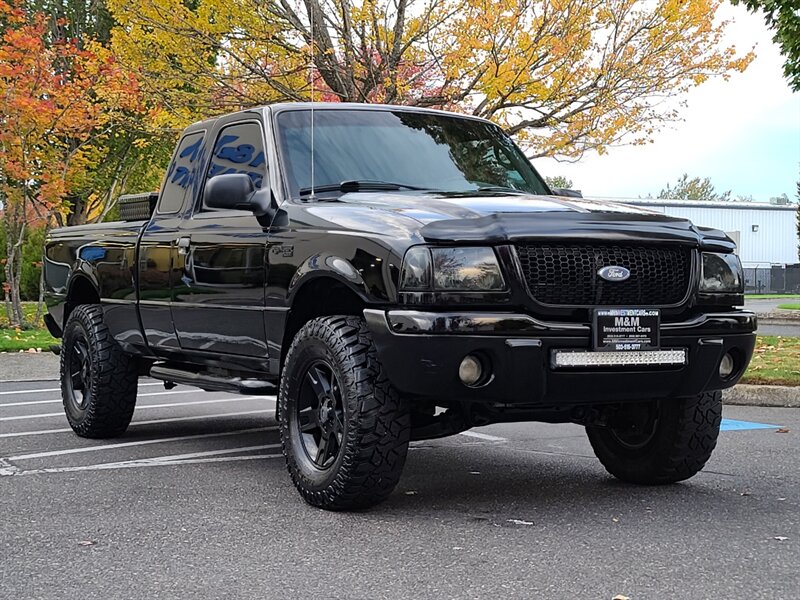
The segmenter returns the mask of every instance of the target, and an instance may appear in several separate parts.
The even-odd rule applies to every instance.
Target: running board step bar
[[[277,391],[277,387],[271,382],[265,380],[251,379],[243,379],[239,377],[226,377],[157,364],[151,367],[149,374],[153,378],[161,380],[166,383],[192,385],[207,391],[216,391],[231,392],[250,395],[274,395]]]

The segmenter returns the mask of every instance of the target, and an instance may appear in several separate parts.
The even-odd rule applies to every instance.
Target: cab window
[[[228,126],[221,130],[215,142],[207,174],[207,180],[221,174],[242,173],[250,176],[256,189],[260,189],[266,177],[267,170],[261,127],[257,122],[247,122]]]
[[[179,143],[175,154],[169,166],[164,180],[157,210],[160,214],[169,214],[178,212],[183,206],[187,192],[195,181],[198,167],[202,160],[203,131],[186,134]]]

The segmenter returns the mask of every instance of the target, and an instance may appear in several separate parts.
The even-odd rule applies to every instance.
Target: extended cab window
[[[243,173],[249,175],[257,190],[261,187],[266,175],[266,161],[261,128],[260,124],[253,122],[247,122],[228,126],[221,130],[215,143],[207,176],[208,180],[220,174]]]
[[[164,182],[158,206],[158,212],[167,214],[178,212],[183,205],[187,191],[195,180],[198,163],[200,162],[204,131],[186,134],[181,140],[172,161],[169,166]]]

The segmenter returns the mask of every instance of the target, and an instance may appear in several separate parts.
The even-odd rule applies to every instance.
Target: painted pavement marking
[[[274,409],[263,409],[259,410],[245,411],[223,413],[216,413],[172,418],[148,420],[142,421],[134,421],[130,423],[129,427],[164,423],[179,422],[195,420],[213,419],[219,417],[229,417],[250,415],[268,413],[274,413]],[[65,433],[72,433],[73,429],[66,428],[6,433],[0,434],[0,438],[6,438],[32,436],[39,435]]]
[[[730,419],[722,419],[720,431],[740,431],[747,430],[770,429],[779,429],[783,426],[753,422]]]
[[[238,402],[247,400],[258,399],[267,399],[272,401],[276,400],[274,396],[245,396],[241,397],[227,398],[208,400],[172,403],[152,405],[145,405],[137,407],[137,411],[147,409],[165,408],[216,403]],[[52,413],[46,413],[31,415],[25,415],[6,417],[0,417],[0,421],[7,421],[31,419],[54,417],[64,415],[63,411]]]
[[[215,433],[195,434],[187,435],[119,443],[90,446],[60,450],[24,454],[5,457],[9,461],[29,460],[34,459],[112,449],[172,442],[201,439],[270,431],[277,430],[276,426],[270,427],[262,427],[245,429]]]
[[[0,391],[0,395],[6,395],[21,394],[43,392],[60,392],[62,388],[42,388],[38,389],[15,390],[7,391]],[[163,382],[155,382],[151,383],[138,383],[139,387],[150,386],[163,385]]]

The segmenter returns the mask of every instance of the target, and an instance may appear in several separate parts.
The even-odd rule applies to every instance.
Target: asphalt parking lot
[[[794,599],[800,597],[800,482],[797,436],[800,427],[798,409],[725,407],[726,429],[707,469],[689,482],[668,487],[641,488],[613,481],[594,458],[581,428],[570,425],[515,424],[489,427],[445,439],[414,443],[401,483],[389,501],[365,513],[331,514],[304,505],[287,477],[273,417],[274,399],[206,393],[182,386],[168,391],[155,381],[142,380],[134,422],[124,437],[96,442],[77,438],[67,429],[56,381],[0,383],[0,598],[44,598],[588,598],[747,598]]]

